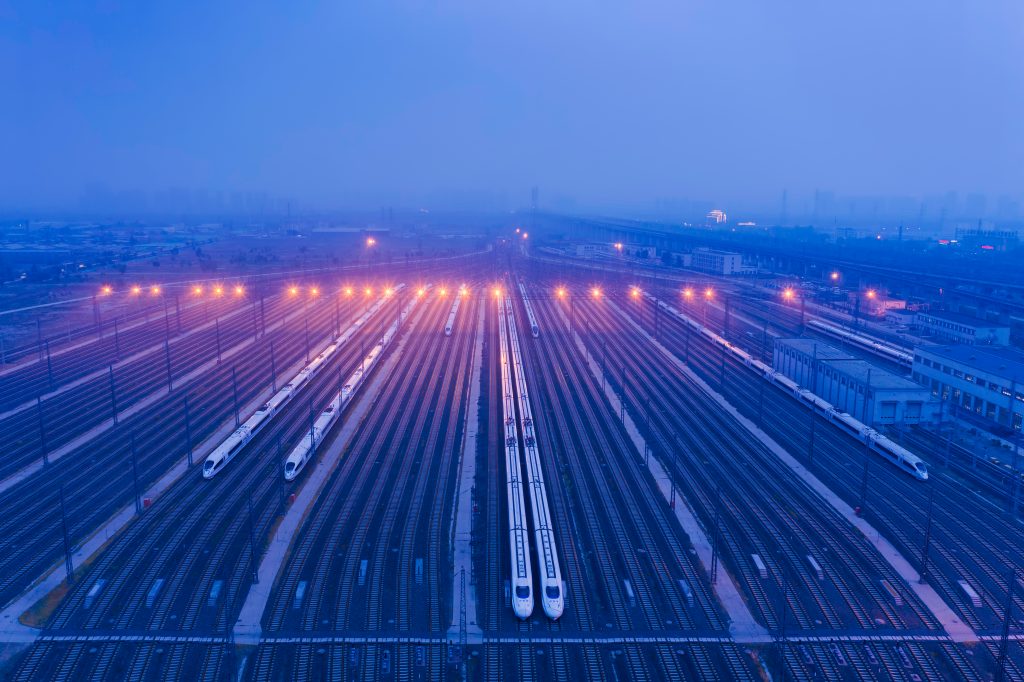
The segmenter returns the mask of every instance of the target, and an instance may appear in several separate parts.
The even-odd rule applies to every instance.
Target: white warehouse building
[[[914,324],[923,333],[945,342],[953,344],[982,345],[992,345],[1005,346],[1009,344],[1010,328],[1006,326],[961,314],[946,312],[922,312],[916,314]]]
[[[969,345],[919,347],[914,351],[913,377],[937,398],[952,401],[961,408],[989,419],[1005,427],[1020,431],[1024,420],[1024,352],[1014,348]]]
[[[692,252],[691,263],[691,268],[711,274],[728,276],[732,275],[753,274],[755,269],[744,264],[742,254],[722,251],[706,248],[697,248]]]
[[[832,404],[840,411],[846,412],[866,424],[877,427],[883,425],[932,421],[938,418],[940,406],[928,390],[915,382],[855,357],[848,353],[825,342],[807,338],[776,339],[773,357],[773,368]]]

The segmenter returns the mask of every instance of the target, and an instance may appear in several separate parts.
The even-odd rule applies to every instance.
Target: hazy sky
[[[376,205],[381,201],[413,202],[441,191],[501,192],[524,205],[535,183],[544,197],[567,194],[585,203],[644,202],[661,196],[774,202],[784,186],[795,193],[822,188],[842,193],[920,195],[951,190],[1019,194],[1024,188],[1024,3],[1020,0],[776,0],[468,2],[190,2],[0,2],[0,208],[72,205],[88,185],[149,191],[174,187],[265,191],[319,206]]]

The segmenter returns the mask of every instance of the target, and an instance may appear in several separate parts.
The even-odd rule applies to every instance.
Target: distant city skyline
[[[810,2],[648,3],[603,7],[600,12],[581,2],[499,5],[457,2],[437,6],[414,3],[263,5],[84,3],[57,8],[19,0],[0,7],[0,89],[11,104],[0,111],[5,163],[0,168],[0,213],[99,211],[287,210],[287,204],[312,210],[372,209],[379,206],[507,210],[529,206],[531,187],[539,187],[541,207],[562,211],[690,215],[667,207],[709,203],[733,216],[755,215],[781,222],[841,219],[1018,220],[1024,196],[1024,138],[1018,118],[1024,107],[1024,84],[1016,66],[1024,61],[1024,5],[1013,0],[842,4]]]

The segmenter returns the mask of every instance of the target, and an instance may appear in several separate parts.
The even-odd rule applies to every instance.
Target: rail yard
[[[1024,585],[1015,569],[1024,559],[1015,477],[926,428],[878,431],[772,369],[771,340],[804,334],[823,343],[838,338],[886,367],[907,366],[899,344],[827,321],[806,325],[802,313],[754,288],[683,274],[532,253],[500,242],[496,249],[381,268],[342,268],[332,274],[178,283],[101,294],[140,298],[129,312],[96,319],[91,331],[44,338],[7,356],[0,370],[2,545],[0,553],[0,636],[13,653],[6,674],[13,680],[692,679],[909,680],[1024,677]]]

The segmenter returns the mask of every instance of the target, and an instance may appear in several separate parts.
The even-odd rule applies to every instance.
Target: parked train
[[[744,362],[748,366],[753,368],[767,380],[781,387],[790,393],[798,400],[813,407],[817,412],[840,428],[864,443],[874,452],[893,464],[899,469],[919,480],[928,480],[928,465],[920,458],[877,431],[861,422],[848,413],[837,410],[832,404],[805,388],[801,388],[798,384],[724,339],[709,329],[684,315],[663,301],[658,301],[658,305],[667,312],[680,318],[694,329],[716,343],[723,346]],[[649,294],[645,294],[649,299],[654,300]]]
[[[533,426],[532,410],[522,360],[522,356],[511,299],[506,298],[506,307],[513,368],[518,401],[521,433],[523,438],[524,450],[538,564],[540,570],[541,600],[545,614],[554,621],[560,618],[564,610],[564,600],[561,573],[539,453]]]
[[[835,326],[820,320],[809,320],[808,326],[823,334],[839,339],[892,361],[910,367],[913,363],[913,354],[867,336],[862,335],[850,330]]]
[[[528,319],[532,336],[535,338],[539,338],[539,327],[528,296],[525,287],[521,281],[518,284]]]
[[[289,403],[294,395],[309,382],[326,360],[339,345],[335,342],[331,344],[298,373],[294,378],[279,390],[223,442],[207,456],[203,466],[203,477],[210,480],[225,467],[252,439],[265,425]]]
[[[332,401],[315,420],[311,428],[289,454],[284,463],[284,478],[288,481],[294,480],[313,457],[318,447],[334,425],[382,355],[384,350],[398,332],[398,321],[392,323],[381,339],[372,347],[358,367],[353,372]],[[404,319],[419,297],[411,299],[401,317]]]
[[[211,479],[224,469],[231,460],[238,455],[259,431],[292,400],[295,394],[303,388],[319,371],[324,365],[329,357],[378,311],[383,304],[383,298],[368,308],[351,326],[315,357],[286,384],[279,389],[275,394],[216,448],[209,454],[204,462],[202,470],[204,479]]]
[[[513,611],[518,618],[526,620],[532,613],[534,605],[532,571],[524,494],[522,484],[520,461],[520,446],[517,433],[509,351],[507,344],[508,329],[506,325],[505,302],[500,300],[499,308],[500,363],[501,362],[507,489],[511,570],[511,599]]]
[[[445,327],[445,336],[451,336],[454,326],[458,309],[459,309],[462,297],[457,295],[454,300]]]

